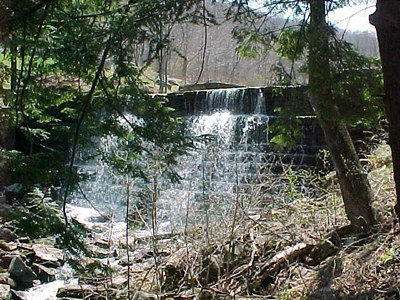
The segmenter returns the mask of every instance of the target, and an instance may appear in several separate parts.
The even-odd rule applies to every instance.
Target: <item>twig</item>
[[[130,289],[131,284],[130,283],[130,256],[129,237],[129,216],[130,196],[130,186],[127,179],[126,186],[126,229],[125,227],[126,242],[127,248],[126,246],[127,262],[128,260],[127,270],[128,282],[127,280],[128,296],[127,294],[128,300],[132,299],[131,298],[131,294]]]
[[[68,226],[69,224],[68,217],[66,211],[66,207],[68,194],[72,179],[73,171],[74,164],[76,155],[79,136],[81,125],[82,125],[91,101],[100,78],[101,74],[103,71],[107,57],[111,47],[111,36],[106,44],[106,47],[103,52],[100,62],[93,79],[91,87],[84,100],[82,109],[77,121],[77,123],[73,140],[73,144],[70,162],[69,167],[69,173],[65,188],[62,208],[64,217],[65,225]]]

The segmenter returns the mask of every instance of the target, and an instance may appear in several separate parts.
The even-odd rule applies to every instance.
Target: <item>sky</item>
[[[375,6],[372,2],[368,4],[361,4],[336,10],[330,13],[330,21],[336,26],[340,28],[345,30],[358,31],[370,31],[375,32],[375,27],[369,24],[369,15],[375,11]]]
[[[355,31],[368,31],[375,32],[375,28],[369,24],[369,15],[375,11],[376,0],[361,0],[362,4],[352,5],[339,9],[337,9],[329,13],[328,19],[337,27],[344,30]],[[264,0],[253,0],[249,3],[255,8],[262,8]],[[287,11],[286,17],[293,17],[293,12]]]

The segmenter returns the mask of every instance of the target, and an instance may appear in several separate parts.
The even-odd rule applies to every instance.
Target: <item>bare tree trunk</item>
[[[15,135],[14,128],[16,127],[12,124],[12,120],[10,110],[8,106],[14,96],[16,90],[17,78],[17,50],[15,46],[12,46],[11,51],[11,65],[10,84],[10,90],[3,89],[4,78],[0,78],[0,192],[2,191],[3,187],[9,184],[9,164],[3,153],[1,151],[8,150],[12,149],[14,147]],[[0,34],[4,34],[3,39],[11,45],[13,37],[10,33],[4,32],[0,32]]]
[[[9,179],[8,164],[6,159],[3,155],[2,151],[11,149],[13,145],[13,141],[14,139],[13,135],[12,130],[11,120],[9,116],[9,109],[6,108],[3,102],[2,98],[4,95],[0,90],[0,192],[3,188],[3,187],[9,184]]]
[[[309,87],[310,102],[319,120],[337,174],[344,203],[347,216],[356,231],[367,231],[374,223],[374,217],[372,212],[371,203],[373,199],[373,194],[367,179],[367,175],[363,170],[346,125],[341,119],[340,113],[332,95],[332,89],[335,83],[330,81],[329,38],[329,30],[326,23],[325,16],[325,1],[317,0],[309,0],[311,15],[309,34],[309,56],[308,60],[309,72]]]
[[[400,123],[398,119],[400,115],[400,1],[396,0],[377,0],[377,9],[375,13],[370,16],[370,22],[376,27],[383,70],[385,92],[385,96],[384,100],[385,104],[387,118],[389,123],[389,142],[392,153],[394,173],[394,178],[396,187],[397,201],[395,207],[395,212],[400,219]]]
[[[183,50],[183,60],[181,77],[183,80],[185,85],[187,84],[187,80],[188,60],[188,41],[189,37],[187,36],[189,33],[189,26],[187,22],[185,25],[185,28],[182,30],[183,34],[182,38]]]

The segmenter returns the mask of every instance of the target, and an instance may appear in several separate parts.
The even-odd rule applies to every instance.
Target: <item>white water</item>
[[[65,280],[61,280],[59,279],[52,282],[43,284],[39,286],[31,288],[26,292],[23,293],[26,295],[27,299],[38,300],[56,300],[57,298],[56,296],[58,289],[63,287],[67,285],[74,285],[78,284],[78,279]]]
[[[225,216],[232,210],[233,203],[239,196],[251,198],[258,186],[252,182],[262,175],[261,171],[263,150],[261,146],[268,143],[267,129],[269,118],[265,113],[265,100],[261,89],[247,96],[245,89],[229,89],[223,90],[208,91],[202,110],[187,119],[188,129],[192,136],[212,135],[208,142],[197,144],[198,149],[183,157],[179,158],[178,172],[182,179],[181,183],[172,185],[158,173],[157,178],[157,232],[172,232],[181,230],[185,225],[204,224],[204,214],[206,210],[214,213],[214,221]],[[125,220],[126,186],[135,180],[121,176],[112,171],[110,167],[100,160],[87,164],[82,164],[81,168],[86,174],[90,174],[90,180],[81,184],[83,193],[78,192],[73,195],[72,205],[82,207],[90,207],[89,202],[103,214],[120,221]],[[143,213],[144,229],[150,229],[151,225],[149,218],[151,208],[152,184],[144,184],[140,181],[135,184],[131,193],[132,208],[139,207]],[[101,147],[106,150],[116,146],[116,140],[110,137],[102,140]],[[186,224],[189,219],[191,224]]]

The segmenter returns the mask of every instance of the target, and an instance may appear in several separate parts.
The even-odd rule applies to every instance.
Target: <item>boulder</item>
[[[0,230],[0,240],[2,240],[6,242],[7,243],[12,242],[10,241],[15,241],[18,237],[15,233],[15,232],[10,229],[6,227],[1,227]]]
[[[10,287],[9,285],[1,284],[0,285],[0,300],[9,300],[10,298]]]
[[[8,273],[0,273],[0,284],[8,285],[13,288],[16,287],[16,284],[14,280],[10,278],[10,274]]]
[[[0,249],[4,251],[10,252],[14,251],[18,249],[18,246],[15,244],[10,242],[10,243],[5,242],[1,240],[0,241]]]
[[[56,272],[55,270],[39,264],[34,263],[32,266],[32,270],[37,274],[38,278],[41,282],[50,282],[55,280],[56,276]]]
[[[3,255],[0,259],[0,266],[5,269],[8,269],[14,257],[18,257],[21,256],[17,253],[10,253],[12,254],[7,254]]]
[[[17,256],[12,259],[12,260],[8,269],[8,271],[10,274],[11,278],[12,278],[25,287],[29,287],[32,286],[33,281],[37,278],[37,276],[35,272],[29,267],[24,262],[21,257]]]
[[[10,212],[14,211],[13,210],[12,206],[9,205],[5,203],[6,199],[5,195],[2,194],[2,192],[0,192],[0,219],[4,222],[9,221],[10,219]]]
[[[33,299],[28,297],[30,296],[26,293],[28,292],[21,291],[11,290],[12,299],[15,300],[31,300]]]
[[[36,261],[39,261],[41,265],[43,265],[47,267],[59,267],[61,264],[63,260],[63,254],[62,250],[49,246],[41,244],[36,244],[32,246],[32,248],[35,254]]]
[[[115,288],[120,288],[126,285],[128,281],[128,278],[125,276],[118,276],[114,278],[112,278],[111,282],[111,286]]]
[[[58,291],[56,297],[59,298],[75,298],[82,299],[89,296],[94,297],[106,291],[104,287],[101,287],[92,285],[80,284],[81,285],[76,285],[66,286],[58,289]]]
[[[32,243],[32,240],[28,237],[19,237],[18,240],[19,243],[26,244]]]

